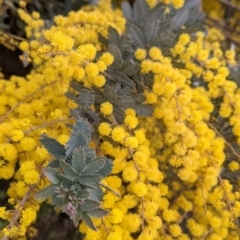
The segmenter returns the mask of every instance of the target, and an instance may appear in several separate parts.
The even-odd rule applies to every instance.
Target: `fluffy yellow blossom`
[[[20,221],[22,225],[23,223],[23,226],[27,227],[33,223],[34,221],[35,223],[36,217],[37,217],[36,212],[33,208],[29,207],[28,207],[22,211],[22,215]]]
[[[8,212],[6,211],[6,207],[0,207],[0,218],[6,220],[8,216]]]
[[[36,143],[34,139],[29,137],[24,137],[20,142],[20,144],[19,144],[22,150],[27,152],[30,151],[34,150],[36,146]]]
[[[176,224],[173,224],[169,226],[169,231],[171,235],[171,236],[176,237],[180,236],[182,233],[181,227],[180,226]]]
[[[89,60],[93,60],[94,59],[96,55],[96,51],[97,51],[95,47],[93,46],[95,45],[89,44],[84,44],[86,45],[82,45],[77,48],[77,53],[78,51],[79,55],[85,59]]]
[[[20,124],[24,127],[26,127],[30,126],[31,123],[30,119],[26,118],[20,120]]]
[[[205,50],[201,50],[199,51],[197,56],[198,60],[202,61],[206,61],[207,60],[209,55],[209,51]]]
[[[144,168],[144,170],[147,166],[148,158],[149,158],[147,153],[143,151],[138,150],[138,152],[137,150],[134,154],[133,159],[137,165],[141,168]]]
[[[176,222],[178,220],[179,214],[176,210],[169,209],[165,209],[162,214],[163,219],[167,222]]]
[[[99,69],[97,64],[93,63],[88,63],[85,68],[85,70],[86,74],[90,77],[96,77],[99,73]]]
[[[29,170],[25,172],[24,175],[24,181],[28,184],[34,184],[38,182],[40,178],[40,177],[39,173],[35,170]]]
[[[19,6],[23,8],[25,8],[27,4],[27,2],[22,0],[19,1]]]
[[[138,120],[137,117],[131,115],[127,115],[124,119],[124,123],[129,127],[132,129],[136,128],[138,124]]]
[[[150,8],[156,7],[154,6],[158,3],[157,2],[156,0],[146,0],[146,1],[148,4]]]
[[[125,140],[125,146],[128,147],[133,148],[137,148],[138,146],[138,139],[135,137],[127,137]]]
[[[117,142],[123,143],[124,141],[124,137],[125,139],[126,134],[125,130],[121,127],[116,127],[112,130],[111,135],[113,140]]]
[[[127,166],[126,166],[123,171],[122,176],[124,181],[127,182],[131,182],[137,179],[138,175],[138,173],[136,167],[132,164]]]
[[[141,143],[145,142],[146,138],[145,133],[141,130],[143,129],[141,129],[134,131],[135,138],[136,137],[138,140],[139,144],[143,144]]]
[[[139,197],[142,197],[146,195],[148,190],[147,191],[147,187],[146,184],[145,184],[141,182],[136,182],[138,183],[134,183],[132,187],[132,190],[135,195]]]
[[[147,54],[146,50],[141,48],[139,48],[135,51],[134,55],[137,60],[142,60],[146,58],[146,54]]]
[[[18,142],[19,141],[24,137],[24,133],[20,130],[18,129],[13,130],[10,134],[11,138],[14,142]]]
[[[129,213],[125,215],[121,224],[122,228],[124,228],[128,230],[128,231],[132,233],[137,232],[140,227],[141,223],[141,218],[139,214],[131,213]]]
[[[100,109],[101,113],[105,115],[109,115],[112,114],[113,110],[113,105],[109,102],[105,102],[100,105]]]
[[[33,161],[24,161],[26,162],[22,163],[19,170],[23,176],[28,170],[35,170],[36,168],[35,162]]]
[[[62,32],[60,31],[56,31],[51,37],[51,45],[59,51],[66,51],[72,49],[74,42],[73,38],[72,38],[68,36]]]
[[[236,171],[239,170],[240,167],[238,162],[236,161],[232,161],[228,164],[228,168],[232,171]]]
[[[151,104],[152,104],[156,103],[158,99],[156,94],[152,92],[147,93],[145,95],[146,99],[146,103]]]
[[[112,130],[111,125],[109,123],[103,122],[99,125],[98,129],[99,133],[103,136],[106,136],[110,135],[110,134]]]
[[[205,229],[203,225],[198,224],[195,220],[191,218],[192,219],[188,219],[187,222],[187,226],[193,236],[198,237],[203,236],[204,232],[205,234]]]
[[[135,110],[131,108],[127,108],[124,112],[126,116],[131,115],[132,116],[136,116],[136,111]]]
[[[100,72],[104,72],[107,68],[107,66],[103,61],[99,61],[96,63],[98,67]]]
[[[28,51],[29,49],[29,43],[25,41],[23,41],[19,44],[19,48],[23,51]]]
[[[181,34],[178,41],[183,45],[185,45],[189,43],[191,39],[190,40],[190,35],[186,33],[182,33],[184,34]]]
[[[15,190],[18,197],[23,198],[27,192],[29,188],[25,182],[23,181],[18,181],[15,187]]]
[[[59,109],[55,109],[54,111],[50,113],[50,116],[54,119],[58,119],[63,117],[63,114],[61,110]]]
[[[120,234],[116,232],[112,232],[107,236],[106,240],[122,240],[122,238]]]
[[[106,52],[104,53],[103,54],[99,59],[101,61],[105,62],[106,65],[109,66],[113,63],[114,59],[114,58],[110,53]]]
[[[153,60],[161,60],[162,56],[161,50],[160,49],[156,47],[152,47],[151,49],[150,47],[149,54],[150,58]]]
[[[60,143],[64,145],[68,142],[69,138],[69,135],[63,134],[61,135],[56,139],[60,142]]]
[[[32,17],[35,19],[39,19],[40,17],[40,13],[35,11],[32,12]]]
[[[122,222],[123,216],[123,214],[121,210],[116,208],[113,208],[108,216],[108,220],[112,223],[114,224],[118,224],[118,223]]]

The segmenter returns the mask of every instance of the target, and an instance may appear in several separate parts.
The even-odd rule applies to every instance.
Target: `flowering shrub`
[[[196,1],[175,0],[162,2],[138,0],[132,8],[126,1],[122,5],[122,11],[111,8],[110,1],[100,1],[97,6],[87,6],[76,12],[69,12],[68,16],[55,16],[53,25],[46,29],[43,19],[28,14],[24,9],[18,9],[18,14],[27,25],[25,29],[28,40],[20,42],[20,47],[35,67],[26,78],[12,76],[10,81],[0,81],[0,112],[1,116],[0,173],[2,179],[12,179],[8,189],[8,207],[0,207],[0,217],[9,223],[1,232],[2,239],[26,239],[33,236],[36,231],[33,227],[43,199],[50,197],[49,202],[66,212],[86,239],[128,240],[133,239],[145,240],[156,239],[239,239],[240,195],[238,182],[240,133],[239,104],[240,93],[236,83],[228,79],[229,67],[236,64],[234,50],[223,51],[216,37],[219,32],[204,29],[202,23],[203,16]]]

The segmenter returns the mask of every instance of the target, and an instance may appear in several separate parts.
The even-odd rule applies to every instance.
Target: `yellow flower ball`
[[[155,93],[151,92],[145,94],[146,99],[146,103],[151,104],[153,104],[157,102],[158,98],[158,97]]]
[[[110,134],[112,130],[111,125],[108,123],[104,122],[100,124],[98,128],[99,133],[103,136],[107,136],[110,135]]]
[[[107,236],[106,240],[122,240],[122,238],[120,234],[116,232],[112,232]]]
[[[235,171],[239,170],[240,167],[238,162],[236,161],[231,161],[228,165],[228,167],[230,171]]]
[[[36,11],[33,11],[32,13],[32,17],[35,19],[39,19],[40,17],[40,13]]]
[[[131,108],[127,108],[124,112],[127,117],[127,115],[136,116],[136,111],[135,110]]]
[[[171,235],[171,236],[176,237],[180,236],[182,234],[182,230],[180,226],[176,224],[173,224],[169,226],[169,231]]]
[[[147,54],[145,49],[139,48],[135,51],[134,55],[137,60],[142,60],[146,58],[146,54]]]
[[[172,4],[174,7],[174,8],[178,9],[182,7],[184,4],[184,0],[172,0]]]
[[[20,144],[19,144],[23,152],[24,151],[28,152],[34,150],[36,146],[36,143],[34,139],[29,137],[24,137],[20,142]]]
[[[19,6],[23,8],[25,8],[27,4],[27,2],[22,0],[19,1]]]
[[[113,105],[109,102],[105,102],[101,104],[100,107],[100,112],[104,115],[106,116],[112,114],[113,110]]]
[[[101,61],[105,62],[106,65],[109,66],[113,63],[114,59],[114,58],[110,53],[106,52],[98,59]]]
[[[123,218],[123,213],[120,209],[114,208],[113,208],[108,216],[108,220],[112,223],[114,224],[118,224],[118,223],[122,222]]]
[[[133,148],[137,148],[138,146],[138,139],[135,137],[129,137],[125,139],[125,146],[128,147]]]
[[[152,47],[149,51],[149,55],[152,60],[160,60],[162,58],[162,54],[160,49],[156,47]]]
[[[17,142],[21,140],[22,140],[23,136],[24,138],[24,134],[21,130],[17,129],[14,129],[16,130],[13,130],[10,134],[11,139],[15,142]]]
[[[121,127],[115,127],[112,131],[111,135],[113,140],[117,142],[122,143],[124,142],[124,137],[125,139],[126,134],[125,130]]]
[[[96,77],[99,73],[99,69],[97,64],[93,63],[88,63],[86,67],[85,66],[85,71],[88,76],[91,77]]]
[[[28,51],[29,49],[29,43],[25,41],[23,41],[19,44],[19,48],[23,51]]]
[[[126,182],[131,182],[137,179],[138,175],[138,173],[136,167],[132,164],[127,166],[126,166],[123,171],[122,174],[123,180]]]
[[[140,197],[144,197],[147,193],[148,190],[146,184],[145,184],[141,182],[136,182],[138,183],[133,184],[132,189],[133,193],[137,196]]]
[[[124,123],[131,129],[132,129],[136,128],[138,124],[138,120],[137,117],[130,115],[126,116],[124,119]]]
[[[24,174],[24,181],[28,184],[35,184],[39,181],[40,177],[39,173],[35,170],[29,170],[25,173]]]

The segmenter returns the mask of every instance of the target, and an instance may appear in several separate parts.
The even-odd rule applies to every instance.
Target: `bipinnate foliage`
[[[203,21],[204,14],[199,11],[199,0],[193,0],[186,1],[185,5],[180,10],[176,10],[171,6],[166,5],[162,3],[158,3],[155,7],[151,9],[145,0],[139,0],[134,3],[133,7],[127,2],[122,2],[122,10],[126,20],[126,30],[124,34],[120,35],[116,29],[110,26],[108,30],[108,38],[104,38],[103,36],[99,36],[101,42],[114,57],[114,61],[110,67],[105,71],[105,76],[107,81],[102,92],[94,87],[90,90],[77,82],[73,81],[70,85],[74,90],[80,92],[77,96],[70,91],[66,95],[78,104],[77,112],[84,118],[90,119],[94,124],[98,124],[100,120],[100,116],[98,114],[100,106],[103,102],[108,101],[113,105],[113,114],[118,123],[123,123],[124,111],[128,108],[133,108],[136,112],[138,116],[143,117],[151,116],[153,112],[153,107],[145,103],[144,90],[152,87],[153,83],[153,73],[142,74],[140,70],[140,63],[134,56],[135,49],[142,48],[147,50],[155,46],[161,49],[164,54],[172,59],[173,65],[178,67],[179,63],[174,59],[170,50],[176,43],[179,36],[185,32],[189,33],[194,33],[203,28]],[[89,107],[93,104],[95,105],[96,113]]]
[[[91,139],[92,128],[88,122],[80,118],[72,128],[72,133],[68,142],[64,146],[57,141],[45,135],[42,136],[41,141],[45,148],[54,156],[55,160],[51,162],[48,166],[43,169],[43,172],[47,179],[52,183],[47,187],[38,192],[35,196],[38,200],[43,200],[51,196],[52,205],[59,207],[73,220],[75,226],[77,227],[81,218],[86,224],[86,225],[95,230],[96,229],[90,217],[104,217],[109,212],[100,208],[101,200],[103,193],[100,186],[100,181],[110,173],[112,168],[112,161],[104,157],[96,157],[95,151],[88,146]]]

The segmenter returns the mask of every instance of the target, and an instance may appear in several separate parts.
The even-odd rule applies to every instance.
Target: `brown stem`
[[[222,137],[222,134],[209,122],[207,122],[208,124],[217,134],[218,135],[223,138],[223,139],[225,143],[232,151],[234,155],[240,159],[240,156],[231,145],[231,144],[226,141],[224,137],[223,135]]]
[[[2,121],[9,115],[18,107],[23,103],[40,91],[44,90],[47,87],[55,84],[58,81],[53,81],[55,82],[52,82],[48,84],[42,86],[37,90],[33,92],[26,97],[15,105],[6,113],[0,118],[0,122],[4,122]]]

